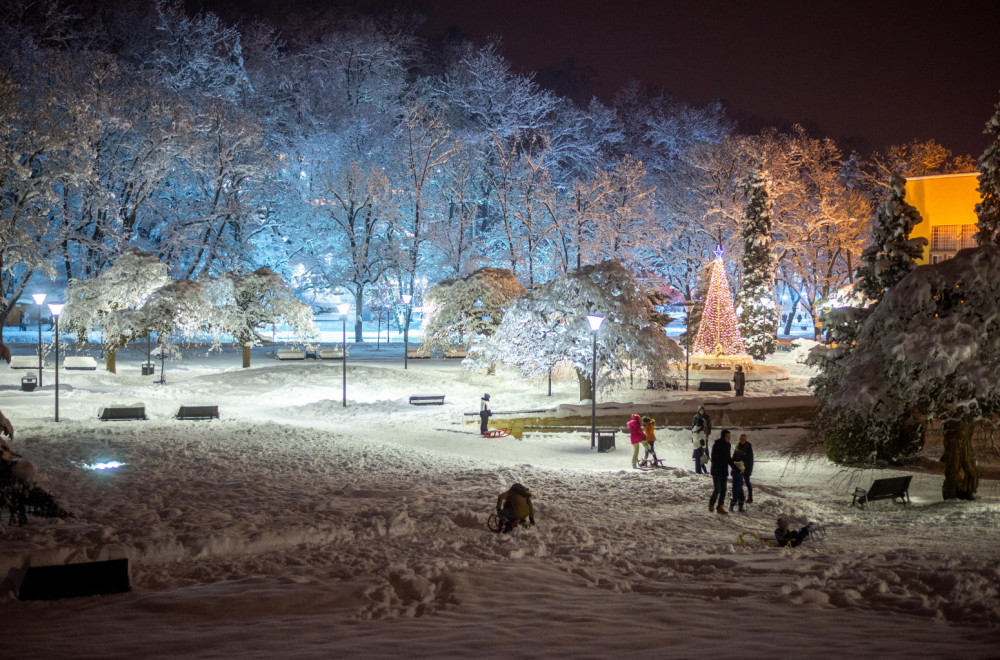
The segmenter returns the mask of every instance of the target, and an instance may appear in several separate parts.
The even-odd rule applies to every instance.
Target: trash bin
[[[29,392],[33,391],[37,385],[37,380],[36,376],[32,375],[27,375],[21,378],[21,387],[22,391]]]
[[[597,451],[601,453],[616,450],[615,439],[616,431],[598,431],[596,435],[597,447]]]
[[[155,371],[155,366],[152,362],[148,362],[141,365],[141,372],[143,376],[154,375]]]

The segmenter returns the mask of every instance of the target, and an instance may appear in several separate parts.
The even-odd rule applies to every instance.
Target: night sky
[[[955,1],[936,4],[874,0],[858,2],[704,0],[699,2],[629,0],[582,2],[548,0],[483,2],[476,0],[424,0],[429,19],[422,32],[434,36],[452,27],[478,43],[495,34],[502,38],[504,56],[521,72],[540,71],[539,81],[554,81],[557,89],[567,68],[585,81],[556,90],[577,95],[590,89],[605,103],[630,78],[665,88],[673,96],[697,104],[721,98],[743,127],[754,131],[764,126],[800,123],[817,135],[833,137],[842,147],[864,150],[931,137],[955,152],[979,156],[989,141],[981,132],[1000,97],[1000,1]]]

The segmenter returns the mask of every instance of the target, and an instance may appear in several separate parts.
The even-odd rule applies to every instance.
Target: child
[[[700,439],[700,446],[694,449],[692,457],[695,463],[696,474],[708,474],[708,472],[705,468],[709,458],[705,444],[705,439]]]
[[[655,451],[655,421],[649,416],[642,416],[643,429],[645,436],[645,441],[643,445],[645,449],[643,464],[648,464],[648,459],[652,454],[653,462],[653,466],[658,465],[658,460]]]
[[[502,533],[508,533],[512,530],[514,521],[523,522],[526,517],[531,525],[535,524],[530,490],[519,483],[515,483],[509,490],[500,494],[497,501],[496,512],[503,524]]]
[[[642,426],[641,417],[637,414],[633,414],[631,419],[627,424],[630,434],[630,440],[633,451],[631,460],[632,468],[638,468],[638,453],[640,445],[644,443],[646,439]]]

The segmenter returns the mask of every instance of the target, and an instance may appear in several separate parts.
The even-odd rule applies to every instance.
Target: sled
[[[506,437],[510,436],[510,428],[500,428],[498,429],[491,429],[482,435],[483,438],[499,438]]]
[[[650,468],[671,469],[663,463],[664,459],[659,459],[653,460],[647,459],[643,459],[638,462],[639,468]]]

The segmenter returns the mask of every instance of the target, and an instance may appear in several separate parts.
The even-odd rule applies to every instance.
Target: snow
[[[167,363],[166,386],[138,374],[145,348],[119,352],[119,372],[60,372],[60,423],[53,422],[53,373],[31,394],[16,389],[22,372],[0,365],[0,407],[17,428],[12,447],[38,469],[38,478],[75,517],[63,520],[31,518],[25,527],[0,525],[0,623],[5,658],[266,657],[470,657],[763,657],[783,648],[794,656],[996,658],[1000,604],[996,546],[1000,496],[996,482],[984,481],[976,502],[941,501],[941,475],[914,471],[909,507],[878,501],[863,511],[850,506],[851,490],[889,472],[842,470],[819,455],[789,460],[783,452],[805,432],[801,425],[746,430],[755,449],[754,502],[746,514],[709,514],[710,479],[693,472],[688,434],[680,428],[657,429],[657,453],[672,469],[649,471],[629,470],[630,452],[591,453],[586,433],[557,433],[484,440],[478,434],[477,400],[488,391],[497,410],[581,407],[575,376],[548,382],[520,382],[463,370],[457,360],[411,360],[403,371],[401,344],[353,347],[348,364],[347,407],[343,407],[340,361],[283,363],[255,348],[251,369],[241,369],[239,352],[188,352],[180,363]],[[19,603],[9,589],[25,566],[130,557],[133,590],[123,595]],[[730,394],[633,390],[623,383],[598,401],[628,411],[733,402]],[[538,525],[496,537],[485,528],[498,494],[517,480],[532,488]],[[781,352],[767,362],[791,370],[792,380],[751,383],[741,405],[778,408],[806,394],[809,369]],[[744,530],[771,536],[778,516],[824,524],[827,537],[796,548],[741,548],[736,541]],[[98,422],[100,406],[145,403],[149,421]],[[180,405],[220,405],[221,421],[180,421],[172,418]],[[415,407],[406,403],[411,394],[445,394],[445,406]],[[117,469],[91,470],[85,464],[122,462]]]

